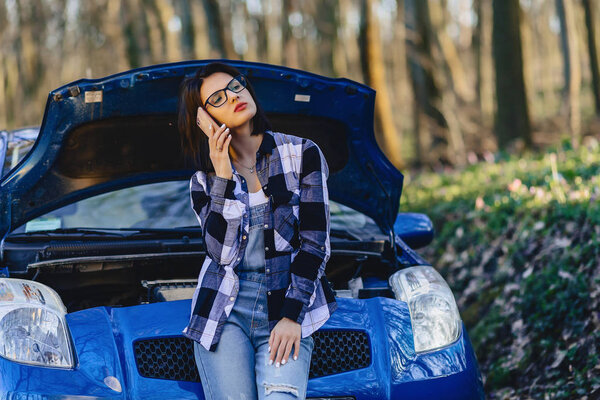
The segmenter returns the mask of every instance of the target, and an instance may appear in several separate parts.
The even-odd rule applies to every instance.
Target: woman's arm
[[[221,265],[229,265],[239,253],[239,231],[245,207],[243,203],[234,196],[235,183],[234,179],[227,179],[215,176],[210,193],[207,193],[207,175],[202,171],[198,171],[190,178],[190,196],[191,204],[202,229],[202,234],[209,257]]]
[[[301,324],[312,295],[315,290],[317,282],[325,272],[325,267],[330,255],[330,243],[329,238],[330,218],[327,182],[329,171],[327,163],[320,148],[312,141],[307,139],[304,145],[301,164],[300,184],[299,225],[300,248],[290,266],[291,282],[285,296],[281,317],[286,317]]]

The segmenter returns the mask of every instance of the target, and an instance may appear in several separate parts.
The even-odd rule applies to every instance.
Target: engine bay
[[[192,298],[197,282],[198,273],[206,256],[199,238],[187,238],[182,242],[177,240],[149,241],[139,241],[133,243],[102,241],[70,243],[65,242],[17,244],[5,242],[4,260],[13,261],[11,276],[33,280],[47,285],[57,291],[69,312],[100,306],[116,307],[188,299]],[[394,272],[389,241],[378,238],[371,241],[331,238],[331,255],[326,268],[326,276],[337,297],[366,298],[378,296],[395,298],[386,280]],[[17,269],[13,262],[31,259],[32,255],[36,256],[24,268]]]

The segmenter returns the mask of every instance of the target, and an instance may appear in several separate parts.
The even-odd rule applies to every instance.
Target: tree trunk
[[[585,20],[587,31],[587,38],[588,50],[590,61],[591,74],[592,80],[593,94],[595,102],[595,108],[596,114],[600,116],[600,75],[599,62],[596,43],[595,21],[596,3],[593,3],[589,0],[583,0],[583,3],[585,11]]]
[[[574,148],[579,145],[581,138],[581,120],[579,104],[580,96],[581,75],[578,50],[578,43],[575,24],[575,19],[573,6],[571,0],[556,0],[557,10],[561,26],[561,43],[563,51],[563,58],[565,85],[564,95],[568,125]]]
[[[367,84],[374,88],[377,92],[375,104],[375,122],[376,132],[381,130],[385,152],[392,163],[398,168],[403,168],[403,163],[400,156],[400,139],[394,122],[392,109],[390,105],[390,97],[383,56],[378,20],[374,8],[376,4],[376,0],[367,0],[364,5],[365,39],[364,58],[366,62],[365,76],[367,77]]]
[[[429,33],[435,44],[435,50],[431,54],[434,65],[431,70],[437,74],[436,80],[440,88],[440,101],[439,106],[445,120],[447,128],[447,139],[449,146],[447,157],[450,162],[455,165],[464,165],[466,161],[466,152],[463,134],[458,117],[459,113],[458,107],[457,92],[464,101],[472,101],[474,96],[466,82],[465,75],[454,44],[446,33],[446,18],[443,6],[437,0],[428,2],[429,7],[424,9],[430,13],[425,17],[428,22]]]
[[[194,25],[195,16],[192,12],[192,7],[189,0],[178,0],[176,3],[176,9],[181,19],[181,39],[182,57],[185,59],[191,59],[194,57],[195,43],[195,35],[194,31],[198,28]]]
[[[197,1],[191,1],[191,12],[193,16],[194,48],[194,58],[199,59],[210,58],[210,41],[208,35],[208,26],[205,12],[202,4]]]
[[[407,51],[409,71],[415,99],[414,116],[414,122],[416,165],[434,165],[440,162],[447,161],[447,124],[437,106],[442,99],[433,72],[434,65],[431,54],[431,41],[428,17],[427,3],[420,0],[405,0],[405,14],[407,33]]]
[[[360,49],[360,38],[351,25],[350,17],[356,6],[351,0],[338,0],[339,8],[339,16],[342,35],[338,38],[339,42],[337,53],[343,61],[337,64],[338,76],[343,76],[361,82],[365,81],[362,71]]]
[[[327,76],[331,76],[334,74],[333,57],[333,52],[337,27],[335,16],[337,5],[334,1],[322,2],[316,4],[314,0],[306,3],[311,6],[307,10],[313,17],[315,22],[318,36],[317,45],[318,65],[316,66],[320,73]],[[306,42],[310,44],[310,39],[305,38]]]
[[[535,120],[536,112],[535,104],[536,106],[533,64],[532,32],[531,22],[529,17],[522,7],[519,7],[519,17],[521,40],[522,49],[523,71],[524,82],[525,84],[526,98],[528,102],[528,108],[531,120]]]
[[[167,51],[166,27],[163,23],[155,0],[143,0],[144,7],[148,26],[151,60],[152,63],[158,63],[162,61]]]
[[[218,2],[215,0],[203,0],[203,2],[206,18],[208,29],[208,36],[210,44],[210,58],[224,58],[228,57],[226,47],[226,40],[224,30],[223,22],[222,20]]]
[[[126,47],[126,56],[130,67],[135,68],[145,65],[149,62],[148,56],[149,50],[149,44],[144,30],[145,20],[145,13],[137,11],[140,9],[139,0],[129,0],[121,4],[121,10],[122,39],[125,43]]]
[[[428,3],[429,16],[432,38],[435,39],[440,56],[439,59],[443,60],[449,73],[449,81],[453,90],[460,98],[466,102],[472,102],[475,96],[472,89],[466,79],[463,66],[454,43],[446,32],[447,22],[445,9],[439,0],[430,0]]]
[[[398,126],[400,131],[399,138],[402,148],[402,154],[407,155],[411,152],[404,151],[407,146],[407,141],[404,133],[410,131],[414,122],[412,121],[414,108],[413,93],[408,74],[406,39],[407,41],[404,6],[404,0],[396,0],[396,6],[397,13],[395,21],[393,41],[395,45],[392,51],[392,66],[394,86],[395,90],[394,103],[399,109],[395,114],[396,118],[396,126]],[[406,158],[402,157],[403,161]]]
[[[267,63],[282,64],[282,0],[266,0],[265,19],[265,27],[267,34],[267,41],[266,45],[267,49]]]
[[[284,64],[289,67],[294,68],[299,68],[299,46],[298,41],[292,32],[293,28],[290,24],[289,17],[293,12],[299,12],[299,11],[294,0],[283,0],[283,32]]]
[[[479,105],[483,124],[489,127],[493,124],[494,106],[492,49],[492,4],[491,0],[480,0],[473,3],[477,14],[478,23],[475,29],[473,40],[476,62],[476,88]]]
[[[531,146],[531,133],[529,115],[523,73],[523,65],[519,18],[519,0],[493,0],[493,32],[492,36],[495,71],[495,76],[497,100],[497,111],[495,121],[495,131],[500,148],[506,148],[517,140],[521,140],[526,147]]]

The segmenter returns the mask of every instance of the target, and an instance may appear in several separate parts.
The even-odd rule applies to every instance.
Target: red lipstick
[[[246,104],[248,103],[240,103],[235,107],[234,112],[236,112],[242,110],[246,108]]]

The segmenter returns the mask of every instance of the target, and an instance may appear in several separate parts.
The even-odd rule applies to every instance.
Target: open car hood
[[[158,65],[140,68],[98,79],[82,79],[58,88],[49,94],[38,138],[32,150],[0,183],[0,238],[30,220],[65,205],[99,194],[135,185],[178,179],[188,180],[195,171],[184,168],[177,125],[177,108],[179,84],[185,76],[192,76],[200,66],[213,61],[224,61],[234,66],[247,76],[254,87],[260,102],[273,126],[273,130],[309,138],[319,145],[327,160],[330,170],[328,185],[330,198],[370,216],[386,232],[391,230],[396,218],[403,180],[402,174],[390,163],[376,143],[373,130],[375,91],[367,86],[347,79],[333,79],[298,70],[261,63],[223,60],[201,60]]]

